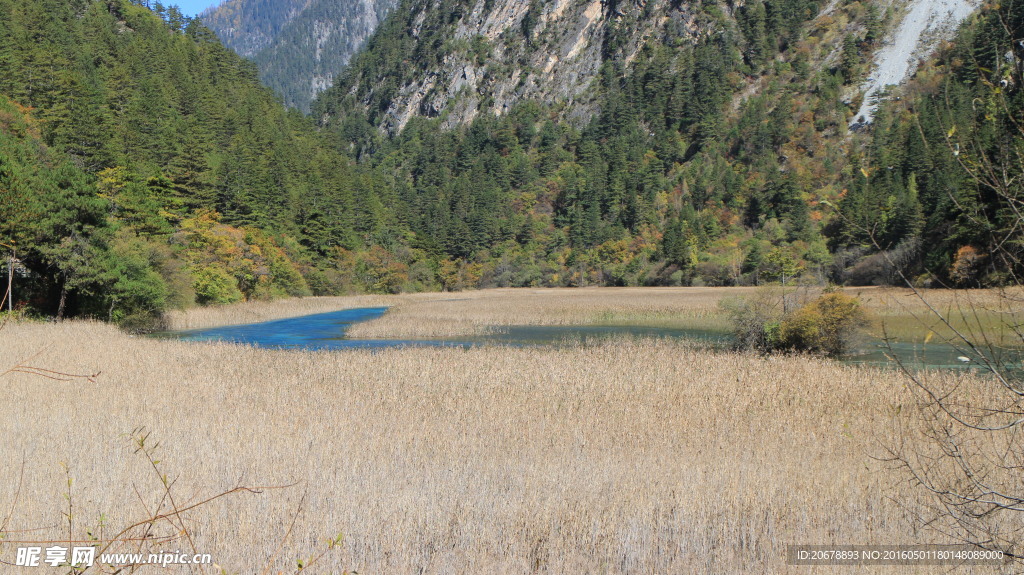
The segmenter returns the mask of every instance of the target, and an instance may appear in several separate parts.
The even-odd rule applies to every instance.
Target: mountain
[[[859,5],[856,10],[811,2],[757,2],[712,6],[675,0],[513,1],[462,1],[424,0],[407,2],[372,41],[362,62],[345,74],[330,100],[340,101],[348,94],[363,102],[380,128],[395,134],[414,116],[437,117],[444,114],[446,128],[468,123],[480,113],[502,115],[521,99],[565,107],[564,116],[587,119],[598,109],[592,87],[603,62],[620,62],[625,73],[644,50],[654,46],[695,44],[718,35],[726,48],[745,50],[747,63],[756,65],[780,48],[787,59],[787,41],[766,42],[770,35],[797,40],[826,54],[818,64],[836,64],[844,49],[842,42],[830,45],[796,28],[813,18],[818,32],[838,17],[851,23],[857,59],[873,59],[862,89],[866,97],[854,120],[869,121],[879,93],[888,86],[905,82],[920,60],[926,60],[942,42],[951,39],[962,21],[978,8],[977,0],[917,0],[900,9],[882,13],[876,4]],[[891,31],[884,39],[879,37],[886,27]],[[744,70],[749,79],[759,76]]]
[[[752,0],[740,5],[672,2],[524,3],[507,0],[403,0],[315,105],[313,118],[285,108],[259,80],[256,66],[227,48],[200,21],[143,0],[0,0],[0,244],[20,260],[16,304],[42,314],[92,316],[131,326],[152,325],[166,308],[293,295],[531,286],[636,285],[747,285],[778,281],[857,284],[915,281],[971,286],[1000,285],[1024,272],[1018,231],[1021,131],[1024,14],[1012,5],[986,7],[918,66],[907,84],[882,93],[870,123],[850,131],[887,38],[901,36],[903,13],[869,4],[823,4],[810,0]]]
[[[311,0],[280,0],[260,2],[247,2],[240,0],[228,0],[206,10],[198,16],[206,26],[213,30],[225,45],[244,57],[251,58],[269,46],[276,38],[282,29],[305,9]]]
[[[453,259],[500,258],[507,284],[749,284],[779,275],[763,257],[792,258],[824,280],[831,260],[822,235],[827,214],[823,202],[838,202],[853,145],[846,129],[857,87],[884,21],[863,5],[826,5],[813,0],[752,1],[744,4],[690,3],[671,0],[584,2],[522,2],[511,0],[404,0],[314,107],[314,117],[350,144],[353,155],[377,167],[400,197],[416,198],[401,207],[420,246]]]
[[[283,97],[286,105],[308,111],[310,102],[332,82],[334,78],[395,5],[396,0],[229,0],[200,14],[203,23],[212,29],[226,45],[257,64],[262,81]]]
[[[664,0],[610,2],[557,0],[551,2],[418,0],[405,2],[371,41],[364,55],[343,77],[334,95],[324,98],[339,100],[350,92],[370,109],[373,122],[393,133],[401,130],[413,116],[436,117],[444,113],[446,128],[466,123],[481,113],[506,114],[515,103],[527,99],[547,105],[563,104],[569,116],[584,118],[596,111],[596,96],[589,91],[605,60],[630,65],[650,39],[667,39],[682,46],[722,32],[709,14],[694,5]],[[806,2],[801,19],[810,16],[814,2]]]
[[[1006,200],[957,161],[948,134],[986,134],[964,98],[1006,98],[1021,72],[1010,66],[1021,48],[1000,32],[1000,47],[985,46],[974,22],[952,40],[960,23],[974,11],[972,2],[915,0],[905,6],[787,0],[694,3],[669,0],[624,1],[404,0],[313,108],[315,117],[404,199],[398,216],[409,225],[416,246],[442,257],[480,264],[477,285],[689,284],[730,285],[776,280],[797,268],[820,281],[862,284],[900,282],[897,263],[910,279],[966,285],[997,284],[1009,264],[974,256],[1008,244],[986,228]],[[879,78],[905,82],[922,61],[914,80],[900,89],[878,85]],[[959,77],[961,94],[942,93],[945,78]],[[982,20],[1013,19],[1006,9],[991,9]],[[963,62],[980,63],[963,76]],[[956,114],[940,109],[957,104]]]
[[[346,289],[328,277],[333,249],[363,247],[362,233],[384,218],[374,186],[363,185],[367,175],[347,160],[309,120],[281,106],[271,91],[260,84],[255,66],[223,46],[211,31],[174,8],[151,10],[137,0],[0,0],[0,208],[0,245],[15,252],[25,268],[16,303],[45,314],[93,316],[135,326],[151,325],[165,308]]]

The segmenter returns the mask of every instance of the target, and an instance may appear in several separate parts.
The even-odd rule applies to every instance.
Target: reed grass
[[[519,325],[632,325],[727,332],[733,327],[719,303],[725,298],[750,297],[758,288],[624,288],[527,290],[523,289],[487,290],[454,294],[449,298],[395,299],[389,313],[378,319],[356,325],[349,332],[350,336],[363,339],[386,338],[448,337],[464,335],[483,335],[506,326]],[[994,290],[920,290],[919,295],[908,289],[870,287],[844,288],[844,292],[858,297],[872,320],[871,335],[919,343],[926,340],[947,341],[955,338],[955,329],[977,341],[989,338],[997,345],[1018,345],[1022,343],[1013,328],[1024,325],[1024,298]],[[787,289],[794,301],[806,301],[821,292],[820,288]],[[928,308],[922,297],[951,323],[948,327]],[[782,290],[774,288],[781,298]]]
[[[909,342],[943,341],[961,344],[961,335],[980,345],[1019,347],[1023,344],[1021,334],[1024,327],[1024,290],[1017,288],[977,290],[917,290],[889,288],[862,291],[850,287],[849,292],[859,294],[864,306],[874,318],[872,333],[879,337],[887,337]]]
[[[367,339],[385,338],[447,337],[466,335],[482,335],[507,326],[522,325],[637,325],[729,331],[728,321],[717,305],[723,297],[753,293],[752,288],[601,288],[597,289],[496,289],[453,294],[447,299],[423,299],[407,302],[400,301],[383,317],[353,326],[349,333],[351,337]]]
[[[125,434],[143,425],[161,441],[159,457],[181,500],[195,500],[240,485],[301,484],[283,491],[218,499],[188,516],[196,547],[233,573],[294,572],[296,560],[341,531],[344,541],[313,572],[411,573],[862,573],[863,568],[799,568],[784,564],[785,545],[793,543],[880,544],[940,542],[933,533],[918,531],[908,503],[916,493],[904,476],[869,458],[879,441],[892,441],[893,419],[908,400],[899,374],[801,357],[763,358],[704,350],[676,341],[626,339],[573,348],[418,348],[333,352],[271,351],[218,343],[197,344],[133,337],[96,323],[9,324],[0,333],[0,366],[30,358],[33,366],[73,373],[103,372],[93,382],[55,382],[23,372],[0,377],[7,400],[0,405],[0,486],[23,485],[16,502],[14,489],[0,490],[0,511],[15,508],[8,529],[43,528],[30,536],[41,539],[66,537],[64,461],[73,480],[74,529],[111,532],[156,506],[161,494],[146,461],[134,454]],[[933,573],[936,567],[872,568],[878,573]],[[272,560],[302,499],[306,502],[277,558]],[[0,560],[13,560],[13,545],[0,542]],[[992,568],[973,568],[962,573],[994,572]],[[623,298],[618,309],[635,312]]]
[[[412,302],[420,299],[441,298],[444,294],[411,294],[400,296],[372,295],[292,298],[269,301],[257,300],[222,306],[196,307],[183,310],[175,310],[165,313],[164,322],[168,330],[176,331],[208,328],[229,325],[241,325],[362,307],[378,307],[394,305],[399,302]]]
[[[311,298],[299,298],[269,302],[256,301],[221,307],[197,308],[166,314],[168,329],[181,330],[250,323],[353,308],[385,306],[391,308],[383,317],[352,326],[347,336],[360,339],[388,339],[445,338],[487,335],[515,325],[641,326],[726,332],[733,328],[727,314],[719,304],[724,298],[749,297],[761,288],[602,288],[598,289],[496,289],[465,292]],[[913,290],[896,288],[858,287],[843,290],[859,298],[871,320],[870,335],[912,343],[941,342],[960,343],[957,331],[982,346],[1021,347],[1024,330],[1024,294],[1019,290]],[[795,300],[806,300],[821,292],[820,288],[802,288],[788,291]]]

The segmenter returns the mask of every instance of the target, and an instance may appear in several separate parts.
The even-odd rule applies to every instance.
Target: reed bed
[[[611,288],[589,289],[496,289],[452,294],[448,297],[402,296],[390,300],[391,310],[383,317],[353,326],[348,333],[351,337],[367,339],[449,337],[483,335],[514,325],[637,325],[727,332],[732,326],[720,303],[725,298],[748,297],[760,289],[774,290],[781,298],[781,288]],[[875,336],[920,343],[927,341],[957,341],[955,329],[975,342],[1018,347],[1022,344],[1019,333],[1024,329],[1024,294],[1011,291],[983,290],[921,290],[917,293],[909,289],[870,287],[843,288],[846,293],[857,296],[873,321],[870,331]],[[786,289],[789,298],[798,303],[820,294],[821,288]],[[932,308],[942,314],[942,319],[933,313]]]
[[[893,501],[911,502],[916,494],[903,475],[869,458],[880,442],[892,441],[893,420],[913,410],[897,408],[909,400],[896,373],[803,358],[761,358],[703,350],[674,341],[625,339],[592,346],[532,349],[492,347],[461,349],[416,348],[336,352],[271,351],[223,344],[198,344],[130,337],[100,323],[8,324],[0,333],[0,371],[28,357],[34,367],[76,373],[103,372],[95,381],[54,381],[21,372],[0,376],[7,398],[0,408],[0,484],[14,487],[0,491],[0,512],[14,508],[7,530],[36,529],[31,539],[68,538],[65,462],[72,480],[73,534],[110,533],[156,508],[163,492],[148,463],[133,451],[126,434],[142,425],[161,443],[157,455],[180,501],[191,502],[237,486],[298,484],[293,488],[224,497],[188,514],[187,525],[198,549],[232,573],[294,572],[296,560],[322,548],[324,539],[343,532],[342,545],[311,570],[315,573],[672,573],[862,573],[862,568],[787,566],[784,547],[790,543],[883,544],[940,542],[933,533],[918,531],[911,511]],[[935,567],[872,568],[879,573],[934,573]],[[13,544],[2,543],[0,560],[13,561]],[[962,573],[997,572],[992,568],[973,568]]]
[[[859,295],[865,307],[875,319],[874,333],[880,337],[891,337],[906,341],[920,342],[929,341],[948,341],[960,344],[960,334],[979,345],[987,345],[1019,347],[1024,343],[1020,335],[1024,326],[1024,291],[1019,288],[964,290],[914,290],[897,288],[879,288],[869,289],[847,288],[848,293]]]
[[[668,327],[728,330],[728,324],[717,303],[724,297],[753,293],[752,288],[601,288],[597,289],[496,289],[452,294],[446,299],[422,299],[408,302],[400,301],[383,317],[353,326],[349,333],[354,338],[403,338],[481,335],[512,325],[642,325]]]
[[[168,313],[164,319],[170,331],[252,323],[352,308],[385,306],[391,309],[383,317],[351,326],[347,336],[362,339],[387,339],[446,338],[487,335],[515,325],[632,325],[727,332],[732,326],[720,303],[725,298],[748,297],[760,289],[769,289],[781,294],[780,288],[749,288],[622,288],[578,289],[497,289],[452,293],[377,295],[288,299],[271,302],[256,301],[227,306],[192,309]],[[866,287],[844,288],[845,292],[857,296],[873,321],[870,333],[877,337],[919,343],[930,341],[960,343],[954,329],[978,344],[1020,348],[1024,328],[1024,294],[1019,290],[920,290],[917,294],[910,289]],[[793,302],[804,301],[820,293],[820,288],[787,289]],[[938,311],[950,326],[933,313],[929,306]]]
[[[443,297],[443,294],[413,294],[404,296],[368,295],[293,298],[270,301],[249,301],[231,305],[190,308],[186,310],[176,310],[165,313],[164,322],[168,330],[193,330],[228,325],[241,325],[354,308],[390,306],[400,301],[409,302],[426,299]]]
[[[483,335],[510,325],[640,325],[726,329],[726,322],[717,304],[723,297],[753,293],[753,288],[602,288],[598,289],[494,289],[452,293],[435,293],[296,298],[273,301],[254,301],[225,306],[191,308],[167,313],[164,320],[169,330],[191,330],[226,325],[238,325],[354,308],[385,306],[392,308],[385,317],[356,325],[348,333],[354,338],[414,338]]]

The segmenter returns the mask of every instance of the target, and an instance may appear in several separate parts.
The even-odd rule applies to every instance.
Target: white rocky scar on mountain
[[[871,123],[883,94],[888,87],[902,84],[914,74],[920,61],[927,58],[941,43],[953,37],[959,27],[980,5],[980,0],[912,0],[902,11],[902,19],[886,37],[883,46],[875,52],[869,76],[862,85],[863,99],[859,110],[850,123],[850,130],[857,130]],[[890,9],[898,9],[894,4]]]

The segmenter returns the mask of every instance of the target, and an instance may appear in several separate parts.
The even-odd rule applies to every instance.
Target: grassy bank
[[[1,485],[23,487],[0,492],[0,510],[15,508],[6,530],[34,529],[31,539],[68,539],[65,462],[73,480],[71,536],[111,532],[159,507],[163,490],[148,463],[133,451],[125,434],[143,425],[162,443],[156,454],[180,501],[190,502],[241,485],[299,484],[290,489],[221,498],[187,515],[195,546],[232,572],[295,570],[295,560],[342,531],[343,545],[313,572],[415,573],[809,573],[808,568],[784,565],[785,544],[936,542],[934,534],[915,532],[910,512],[892,501],[909,502],[916,495],[903,476],[868,458],[878,441],[889,442],[897,407],[907,401],[898,374],[803,358],[769,359],[698,350],[678,342],[625,340],[592,347],[561,349],[391,349],[374,352],[311,353],[133,338],[101,324],[62,324],[8,324],[0,334],[0,370],[31,356],[30,365],[63,372],[102,373],[95,381],[55,381],[20,372],[2,376],[6,399],[0,407]],[[2,545],[0,559],[13,560],[13,545]],[[916,572],[910,567],[895,567],[872,572]],[[860,567],[812,572],[861,572]]]

